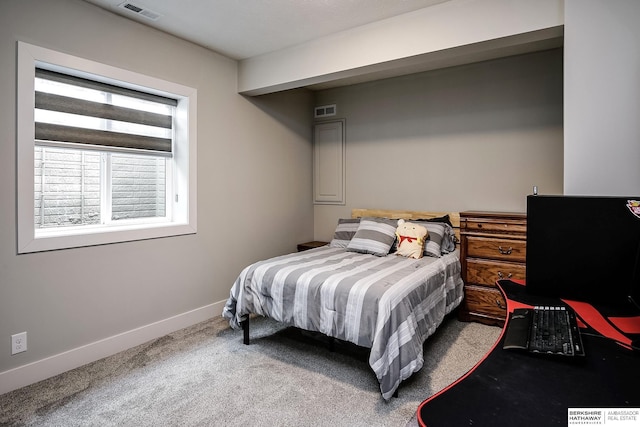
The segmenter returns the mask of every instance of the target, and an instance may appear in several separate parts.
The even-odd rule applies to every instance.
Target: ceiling
[[[115,13],[190,41],[234,59],[240,60],[289,47],[321,37],[445,2],[450,0],[130,0],[84,0]]]

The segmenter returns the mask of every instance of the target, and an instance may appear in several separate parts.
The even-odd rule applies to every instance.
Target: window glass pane
[[[108,129],[106,124],[107,120],[99,118],[52,111],[37,109],[34,109],[34,117],[36,122],[66,125],[83,128],[92,129]]]
[[[125,95],[111,94],[111,104],[124,107],[161,114],[172,115],[175,107],[165,104],[124,96]]]
[[[34,87],[36,91],[60,95],[97,102],[107,102],[107,93],[95,90],[48,80],[36,77],[34,81]]]
[[[174,107],[170,105],[160,103],[102,91],[96,90],[59,82],[36,77],[34,81],[34,87],[36,91],[41,92],[55,94],[89,101],[105,103],[134,109],[162,114],[172,114]]]
[[[113,120],[99,118],[73,114],[53,111],[43,110],[35,108],[34,111],[34,117],[36,122],[56,124],[87,129],[95,129],[139,135],[163,138],[172,138],[172,130],[165,128]]]
[[[100,153],[94,152],[86,152],[78,150],[35,146],[35,160],[34,191],[35,228],[51,228],[95,224],[100,224]]]
[[[112,220],[116,221],[125,219],[162,217],[166,217],[166,158],[162,157],[144,156],[112,153],[111,158],[112,170]]]

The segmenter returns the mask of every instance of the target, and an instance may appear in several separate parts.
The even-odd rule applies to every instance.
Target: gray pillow
[[[427,228],[428,234],[425,246],[425,255],[436,257],[440,257],[443,253],[449,253],[455,250],[455,233],[453,229],[449,224],[434,222],[424,222],[416,221]]]
[[[397,226],[397,220],[386,219],[382,218],[371,218],[367,217],[361,219],[356,233],[347,246],[347,251],[371,254],[378,256],[386,256],[389,252],[396,238],[395,234]]]
[[[360,222],[360,218],[350,219],[339,219],[338,224],[334,232],[333,238],[329,244],[330,247],[339,248],[346,248],[353,237],[356,233]]]

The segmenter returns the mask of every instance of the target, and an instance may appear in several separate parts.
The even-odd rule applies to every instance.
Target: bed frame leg
[[[241,322],[243,333],[243,342],[246,346],[250,344],[249,331],[249,317],[247,317],[247,319]]]
[[[396,389],[393,395],[394,398],[398,398],[399,396],[399,394],[398,389]]]

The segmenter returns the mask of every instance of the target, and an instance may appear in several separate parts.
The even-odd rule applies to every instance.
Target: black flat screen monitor
[[[527,198],[526,288],[528,293],[569,299],[609,306],[630,306],[633,299],[640,300],[640,197],[558,196],[535,195]]]

